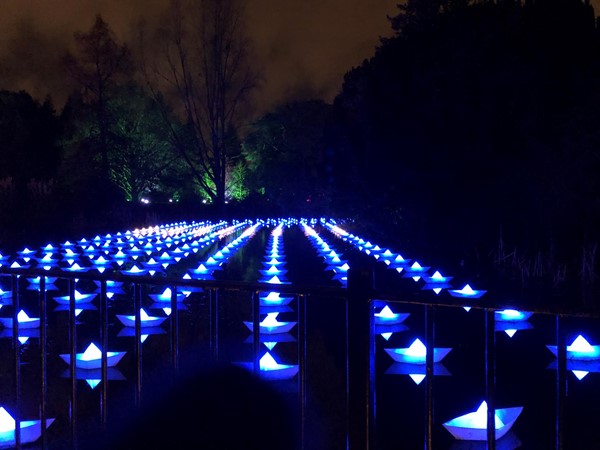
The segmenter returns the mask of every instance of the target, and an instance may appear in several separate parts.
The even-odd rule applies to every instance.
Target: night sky
[[[256,100],[258,110],[267,110],[292,99],[319,98],[330,102],[340,89],[344,74],[373,54],[381,36],[390,36],[392,31],[386,16],[398,14],[397,0],[253,0],[247,3],[247,15],[249,34],[254,43],[257,67],[262,70],[265,82]],[[91,28],[96,13],[100,13],[122,42],[132,42],[133,25],[143,16],[150,26],[169,0],[3,0],[0,18],[0,89],[16,90],[24,89],[40,100],[50,93],[58,109],[63,104],[67,91],[58,63],[68,46],[73,44],[73,31],[87,32]]]

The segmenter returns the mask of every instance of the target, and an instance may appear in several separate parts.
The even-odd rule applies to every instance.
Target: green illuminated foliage
[[[164,105],[158,105],[154,99],[145,94],[142,88],[134,84],[129,84],[125,86],[113,89],[111,98],[106,107],[107,124],[106,138],[109,180],[119,189],[123,198],[129,201],[138,201],[142,196],[158,191],[174,191],[174,184],[181,175],[182,167],[172,146],[169,137],[170,130],[163,119]],[[94,108],[74,96],[69,103],[66,120],[70,134],[64,144],[65,152],[63,175],[68,185],[74,190],[79,186],[97,182],[103,178],[101,153],[96,150],[101,143],[100,134],[95,115]]]
[[[131,84],[120,89],[109,104],[111,123],[109,135],[110,148],[109,153],[109,174],[111,179],[123,192],[127,200],[139,200],[142,196],[154,191],[161,190],[161,180],[172,167],[176,156],[169,139],[169,129],[162,116],[163,106],[159,105],[138,86]]]

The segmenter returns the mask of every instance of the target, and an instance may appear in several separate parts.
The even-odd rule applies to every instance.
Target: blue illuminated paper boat
[[[264,334],[281,333],[287,333],[295,326],[297,322],[281,322],[277,320],[278,311],[273,313],[268,313],[266,318],[259,323],[259,332]],[[253,330],[253,322],[249,321],[244,321],[244,323],[248,329],[252,332]]]
[[[39,287],[40,281],[40,276],[36,277],[27,278],[28,282],[32,285],[38,285]],[[57,281],[57,277],[45,277],[45,283],[48,284],[53,284]]]
[[[157,294],[148,294],[151,299],[155,302],[161,302],[165,303],[167,302],[171,302],[172,291],[171,288],[165,288],[164,292]],[[176,302],[180,302],[186,298],[185,294],[181,292],[177,292],[176,297]]]
[[[268,268],[272,266],[278,266],[285,265],[285,259],[271,258],[269,260],[263,263],[263,267],[264,266]]]
[[[17,318],[19,329],[23,328],[24,329],[38,328],[40,324],[40,318],[30,318],[24,310],[20,310],[18,314],[17,313]],[[8,328],[12,328],[13,324],[13,317],[7,318],[0,318],[0,322],[4,327]]]
[[[403,322],[411,313],[394,313],[386,304],[380,311],[374,314],[374,323],[377,325],[393,324],[397,324]]]
[[[393,360],[397,362],[417,364],[422,364],[426,362],[427,347],[417,338],[413,342],[409,348],[388,348],[384,349]],[[450,348],[433,348],[433,362],[436,363],[440,362],[452,349]]]
[[[258,280],[260,283],[279,284],[291,284],[291,282],[287,281],[282,277],[280,277],[276,275],[275,275],[271,277],[265,277]]]
[[[519,330],[532,329],[533,325],[526,321],[534,314],[531,312],[524,312],[512,309],[505,309],[494,312],[495,320],[495,331],[505,331],[508,336],[511,337]]]
[[[89,369],[96,369],[101,368],[102,351],[92,342],[83,353],[77,353],[75,359],[75,364],[76,368]],[[106,352],[107,358],[107,367],[113,367],[119,362],[126,353],[125,351],[119,352]],[[71,364],[71,354],[61,354],[59,355],[67,364]]]
[[[293,377],[298,373],[299,365],[279,364],[268,351],[259,361],[259,374],[261,378],[268,380],[285,380]],[[239,364],[248,369],[253,371],[253,363],[244,362]]]
[[[495,320],[498,321],[505,321],[509,322],[524,321],[528,320],[533,314],[533,312],[524,312],[512,309],[503,309],[505,310],[496,311],[494,312]]]
[[[400,273],[407,267],[408,267],[412,260],[410,259],[406,259],[399,254],[397,254],[394,259],[390,260],[388,267],[390,269],[396,269],[396,271]]]
[[[130,269],[121,270],[121,273],[128,275],[144,275],[148,274],[148,269],[144,268],[140,268],[136,265],[133,265]]]
[[[97,295],[97,293],[81,293],[77,290],[74,290],[74,296],[75,304],[91,302]],[[60,304],[70,304],[70,295],[62,296],[53,297],[55,301]]]
[[[406,278],[411,278],[415,281],[419,281],[421,277],[425,276],[430,267],[426,266],[421,266],[416,260],[413,264],[404,268],[404,273],[402,276]]]
[[[281,277],[281,276],[286,274],[288,270],[279,268],[278,267],[274,265],[267,268],[269,269],[263,270],[259,270],[259,273],[265,277],[277,276]]]
[[[443,276],[439,271],[435,271],[435,273],[431,276],[425,276],[423,277],[425,284],[422,288],[422,290],[433,290],[437,295],[444,289],[451,287],[449,281],[454,277],[450,276]]]
[[[34,250],[30,249],[26,247],[22,250],[17,252],[17,254],[24,258],[27,261],[25,258],[31,258],[35,256],[36,252],[36,250]]]
[[[484,400],[477,410],[455,418],[442,424],[456,439],[465,440],[483,441],[487,440],[487,404]],[[523,410],[523,407],[510,407],[512,408],[495,409],[495,437],[497,441],[509,431]]]
[[[451,296],[459,298],[479,298],[487,292],[486,290],[474,290],[468,283],[461,289],[448,290]]]
[[[209,268],[203,264],[201,264],[195,269],[193,269],[189,271],[194,277],[196,279],[201,279],[205,280],[210,279],[214,279],[213,275],[212,274],[214,270],[213,268]]]
[[[72,265],[65,267],[64,266],[64,270],[72,272],[87,272],[90,268],[86,266],[81,266],[78,262],[74,262]]]
[[[14,418],[8,413],[4,407],[0,407],[0,448],[14,448],[16,444],[15,434],[16,422]],[[20,444],[26,444],[34,442],[40,438],[42,431],[42,420],[27,420],[19,422],[20,434]],[[55,418],[46,418],[46,429],[54,422]]]
[[[287,305],[295,298],[292,296],[281,296],[279,292],[272,291],[267,294],[259,294],[259,301],[261,306],[276,306]]]
[[[140,308],[140,327],[154,327],[158,326],[164,322],[167,317],[162,316],[149,316],[143,308]],[[119,319],[122,324],[128,327],[135,327],[136,319],[135,315],[128,315],[116,314],[117,318]]]
[[[571,345],[567,346],[566,351],[568,359],[583,360],[600,360],[600,345],[592,345],[580,334],[573,342]],[[547,348],[556,356],[558,356],[558,346],[547,345]]]

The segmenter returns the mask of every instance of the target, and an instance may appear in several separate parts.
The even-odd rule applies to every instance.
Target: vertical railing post
[[[367,448],[377,449],[376,438],[376,408],[377,404],[376,399],[376,383],[375,370],[376,366],[375,359],[375,328],[374,303],[371,299],[368,304],[368,310],[367,314],[368,322],[368,349],[369,365],[367,375],[368,395],[367,410]]]
[[[300,419],[300,449],[303,450],[305,441],[306,413],[306,296],[303,294],[298,294],[297,299],[298,353],[299,375],[298,381],[299,387]]]
[[[101,346],[102,350],[101,359],[101,378],[102,382],[101,391],[101,422],[104,432],[107,422],[107,412],[108,408],[107,404],[108,388],[108,371],[107,366],[108,338],[108,324],[106,298],[107,290],[107,282],[103,278],[100,285],[100,301],[99,299],[100,309],[101,337]]]
[[[70,413],[71,425],[71,435],[73,448],[77,448],[77,421],[76,388],[76,347],[77,343],[76,334],[75,296],[75,280],[72,278],[68,278],[69,302],[69,328],[70,350],[70,372],[71,390],[70,394],[71,398],[71,409]]]
[[[485,366],[486,380],[486,402],[488,407],[487,416],[487,450],[495,450],[496,446],[495,431],[495,383],[496,379],[495,366],[495,321],[494,310],[490,309],[485,309],[485,350],[486,362]]]
[[[433,406],[434,372],[434,354],[435,342],[434,319],[435,307],[432,305],[425,305],[426,350],[426,423],[426,437],[425,450],[433,450],[433,419],[434,415]]]
[[[19,280],[18,275],[12,275],[11,283],[13,312],[12,323],[12,338],[14,354],[15,382],[15,409],[14,413],[15,425],[15,449],[21,449],[21,436],[20,423],[21,413],[20,409],[21,395],[21,381],[20,358],[20,352],[19,329],[18,316],[20,304]]]
[[[135,406],[139,408],[141,404],[142,376],[142,358],[141,335],[141,316],[140,312],[142,293],[142,285],[139,283],[134,283],[134,297],[135,337],[135,342],[134,346],[135,352],[136,369],[135,394]]]
[[[259,293],[253,290],[252,297],[252,310],[253,332],[253,367],[254,373],[258,375],[260,372],[260,305]]]
[[[46,278],[45,276],[40,276],[39,290],[39,303],[40,325],[40,348],[41,370],[41,381],[40,404],[41,430],[41,440],[42,448],[47,448],[48,444],[47,441],[46,418],[47,394],[47,332],[46,328],[47,320],[47,311]]]
[[[371,267],[349,268],[348,277],[346,322],[347,368],[347,397],[348,411],[347,434],[347,449],[352,450],[368,450],[370,446],[370,438],[369,433],[371,408],[370,381],[370,336],[372,332],[371,323],[371,305],[369,301],[373,286],[373,276]]]
[[[567,362],[566,339],[563,327],[563,321],[561,315],[556,315],[556,320],[555,324],[556,330],[557,352],[556,387],[556,418],[555,429],[556,437],[555,446],[556,450],[563,450],[564,446],[564,415],[566,396],[566,372]]]
[[[170,314],[171,322],[171,363],[173,370],[173,374],[175,378],[178,375],[179,371],[179,322],[178,320],[179,318],[178,310],[177,293],[174,289],[171,292],[170,306],[171,304],[171,316]]]

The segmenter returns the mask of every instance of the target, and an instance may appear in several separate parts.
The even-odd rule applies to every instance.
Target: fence
[[[101,360],[99,371],[100,389],[100,424],[104,432],[110,433],[109,382],[109,321],[108,317],[109,283],[116,282],[131,286],[131,300],[135,318],[134,335],[134,409],[143,408],[144,391],[141,340],[143,333],[140,314],[145,286],[171,288],[170,308],[168,365],[174,380],[181,370],[180,338],[183,325],[179,322],[180,294],[183,290],[201,290],[208,312],[208,360],[219,361],[222,324],[219,316],[226,293],[235,292],[251,299],[253,371],[260,373],[261,337],[260,327],[261,307],[258,294],[274,290],[271,284],[207,280],[189,280],[178,278],[120,274],[76,273],[53,269],[19,268],[0,267],[0,274],[11,281],[10,292],[4,294],[3,304],[12,306],[12,326],[8,331],[11,339],[12,393],[14,406],[13,415],[16,422],[12,445],[19,450],[27,443],[21,410],[23,383],[20,336],[23,331],[18,319],[21,298],[22,280],[28,277],[39,277],[38,301],[39,311],[39,391],[36,400],[40,415],[40,436],[36,443],[40,448],[52,448],[56,445],[48,428],[51,420],[48,406],[50,399],[48,372],[50,352],[48,334],[58,332],[49,328],[47,280],[53,277],[66,282],[68,294],[68,355],[71,362],[76,361],[78,345],[76,283],[84,280],[99,283],[98,307]],[[483,301],[476,304],[458,299],[446,302],[418,296],[398,296],[377,292],[373,288],[372,273],[367,269],[350,269],[347,289],[318,286],[277,285],[277,291],[284,295],[293,295],[296,300],[297,327],[296,331],[298,372],[297,381],[299,448],[308,448],[306,426],[307,340],[309,332],[306,321],[307,304],[315,298],[340,299],[344,305],[340,311],[345,315],[345,342],[346,438],[345,447],[352,450],[377,449],[377,421],[375,371],[374,310],[383,302],[415,305],[425,311],[426,347],[433,348],[435,338],[435,316],[437,308],[470,306],[485,310],[485,361],[487,414],[487,444],[489,449],[495,449],[495,354],[494,311],[502,306]],[[564,448],[563,426],[566,391],[566,344],[561,320],[574,312],[540,310],[539,313],[554,315],[556,322],[556,340],[558,347],[556,387],[556,413],[555,434],[556,448]],[[78,409],[77,367],[70,363],[68,377],[70,382],[68,436],[60,436],[61,448],[79,448],[81,435]],[[433,354],[431,350],[426,356],[426,408],[424,444],[425,449],[434,449],[434,369]]]

